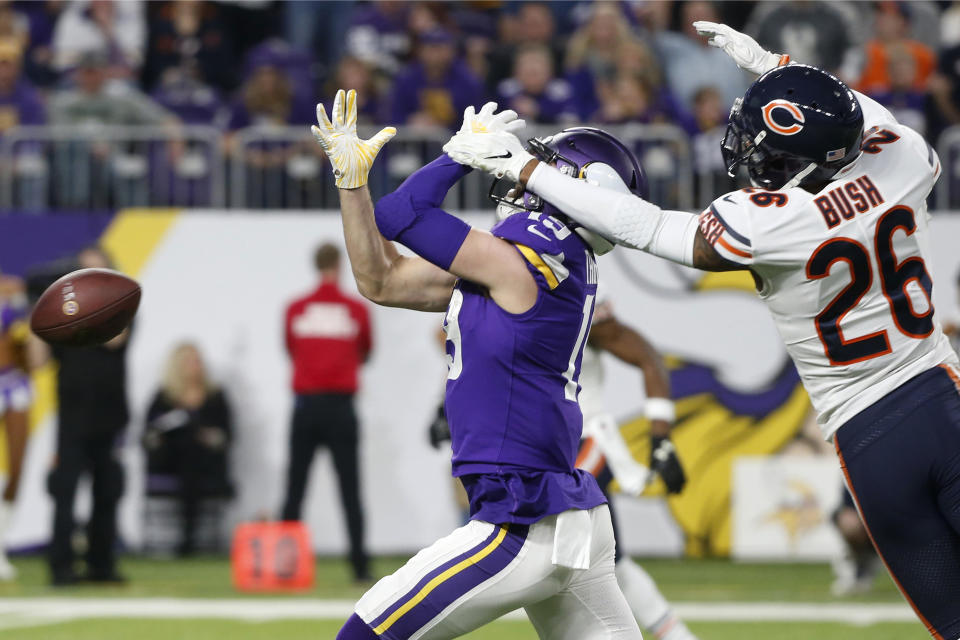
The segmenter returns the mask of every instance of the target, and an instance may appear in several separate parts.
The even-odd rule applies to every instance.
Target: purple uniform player
[[[429,311],[447,310],[445,322],[449,368],[446,402],[454,449],[454,474],[462,478],[470,499],[472,521],[418,553],[395,573],[382,579],[363,596],[339,634],[339,640],[456,638],[515,609],[524,608],[542,639],[639,639],[641,634],[615,579],[613,533],[606,501],[592,476],[573,466],[583,423],[577,399],[579,368],[596,292],[597,269],[589,234],[543,212],[516,207],[490,232],[475,229],[439,208],[448,190],[469,171],[444,155],[412,175],[403,185],[373,206],[365,177],[380,147],[394,134],[389,128],[367,142],[356,138],[356,96],[340,91],[333,105],[333,124],[318,106],[319,127],[313,131],[333,164],[340,192],[345,238],[359,292],[379,304]],[[494,118],[492,102],[477,114],[468,107],[463,127],[506,131],[522,125],[513,112]],[[614,157],[626,151],[613,138],[600,136],[596,146]],[[623,190],[632,179],[607,166],[606,177],[614,176]],[[418,256],[402,257],[390,241],[402,242]]]
[[[460,279],[454,289],[445,319],[449,368],[445,405],[452,436],[454,475],[461,477],[471,502],[471,517],[492,522],[532,523],[547,515],[570,509],[589,509],[605,502],[596,482],[574,464],[582,429],[582,415],[577,400],[580,363],[596,294],[597,266],[591,250],[577,234],[556,219],[541,212],[513,214],[495,225],[490,233],[516,245],[539,288],[537,304],[525,314],[510,314],[497,305],[480,285]],[[460,174],[461,168],[444,156],[433,164],[450,164]]]

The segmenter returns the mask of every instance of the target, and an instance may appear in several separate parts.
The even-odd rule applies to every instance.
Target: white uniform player
[[[579,401],[584,421],[583,438],[577,465],[597,476],[602,489],[608,484],[611,476],[617,480],[622,492],[634,496],[641,495],[652,477],[650,468],[634,458],[622,436],[616,421],[607,408],[603,398],[604,371],[602,355],[606,350],[602,337],[610,324],[619,324],[614,314],[608,288],[599,280],[591,334],[582,356]],[[623,553],[618,540],[615,569],[619,584],[638,623],[659,640],[696,640],[696,638],[676,615],[657,587],[653,579],[644,569]],[[666,397],[656,397],[653,392],[667,392],[669,383],[661,368],[659,355],[638,334],[620,324],[624,332],[630,331],[636,338],[632,340],[619,340],[617,347],[608,350],[615,356],[643,368],[647,394],[644,410],[649,419],[668,423],[662,427],[667,430],[674,417],[673,403]],[[659,377],[656,389],[649,378]],[[617,536],[616,520],[614,516],[614,531]],[[615,509],[610,502],[611,515]]]
[[[750,269],[809,392],[826,438],[832,439],[849,488],[873,543],[902,593],[935,639],[960,639],[960,411],[960,361],[943,334],[932,305],[932,281],[926,265],[928,224],[925,201],[941,171],[937,155],[919,134],[896,122],[889,112],[824,71],[804,65],[785,65],[789,58],[765,51],[751,38],[720,24],[700,22],[693,25],[744,68],[762,75],[733,106],[722,150],[731,177],[744,166],[757,189],[730,193],[718,199],[701,215],[665,210],[639,197],[617,194],[568,177],[536,160],[511,133],[461,133],[443,148],[457,161],[509,178],[608,240],[697,268],[716,271]]]
[[[913,377],[943,362],[957,366],[957,356],[933,315],[930,276],[923,261],[929,233],[926,200],[941,170],[935,151],[911,128],[898,124],[888,110],[866,96],[856,94],[864,115],[864,153],[817,194],[796,187],[773,193],[749,188],[720,197],[700,217],[700,230],[723,258],[748,267],[762,280],[759,292],[769,309],[815,407],[824,437],[828,440],[843,423]]]

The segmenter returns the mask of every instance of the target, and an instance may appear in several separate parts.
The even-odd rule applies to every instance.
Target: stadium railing
[[[79,123],[74,125],[21,126],[8,129],[0,139],[0,208],[7,211],[95,210],[128,207],[168,207],[172,206],[225,207],[225,160],[221,150],[222,132],[215,127],[194,125],[162,127],[150,126],[112,126]]]
[[[237,133],[231,145],[230,172],[230,205],[237,208],[272,209],[337,208],[337,196],[331,173],[322,154],[305,127],[253,127]],[[634,149],[646,169],[652,198],[670,208],[692,209],[695,185],[689,140],[682,130],[670,125],[625,125],[605,128]],[[370,175],[370,185],[374,195],[380,195],[394,188],[414,171],[440,154],[451,133],[446,129],[405,127],[383,150]],[[444,204],[450,210],[474,210],[488,207],[489,178],[474,171],[452,189]],[[549,135],[557,131],[557,127],[531,126],[520,133],[526,138]],[[360,135],[365,138],[374,134],[378,128],[361,128]]]
[[[325,209],[338,207],[337,193],[327,161],[305,126],[256,126],[228,134],[209,126],[143,127],[89,125],[14,126],[0,137],[0,208],[5,211],[73,211],[114,209],[124,207],[198,207],[260,209]],[[652,200],[667,208],[691,210],[729,189],[714,167],[696,171],[692,141],[680,128],[665,124],[604,126],[636,152],[646,172]],[[445,129],[403,127],[371,171],[370,186],[376,198],[392,189],[423,164],[438,156],[451,133]],[[490,207],[487,195],[491,180],[486,176],[474,171],[452,189],[444,205],[451,210],[474,210]],[[557,131],[557,126],[531,126],[520,133],[526,138],[547,136]],[[364,138],[376,132],[375,127],[360,128]]]

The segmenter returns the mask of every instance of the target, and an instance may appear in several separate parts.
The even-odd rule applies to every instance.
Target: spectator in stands
[[[500,36],[491,52],[490,59],[489,81],[495,86],[513,73],[513,62],[516,56],[516,47],[523,44],[537,44],[547,47],[551,55],[554,69],[564,69],[564,48],[562,40],[557,37],[555,17],[549,6],[543,2],[524,2],[515,14],[503,13],[500,23]]]
[[[937,71],[931,74],[928,84],[931,101],[930,108],[928,112],[930,129],[928,139],[936,140],[945,127],[960,124],[960,45],[956,45],[940,53]]]
[[[53,68],[53,59],[52,40],[55,26],[64,7],[64,3],[60,0],[47,0],[40,2],[19,3],[16,10],[25,18],[29,28],[28,46],[25,50],[24,67],[25,74],[36,86],[47,87],[52,85],[59,79],[59,73]]]
[[[844,69],[853,44],[849,26],[844,15],[826,2],[802,0],[789,2],[766,2],[758,4],[747,26],[747,31],[756,34],[757,41],[769,51],[789,54],[793,60],[825,69],[838,74]]]
[[[207,371],[198,347],[194,343],[186,342],[176,346],[169,357],[159,390],[155,395],[148,410],[143,442],[146,451],[148,476],[165,475],[174,476],[181,509],[181,539],[178,548],[179,556],[189,556],[195,552],[197,519],[201,500],[206,497],[221,497],[233,495],[228,467],[229,449],[233,432],[230,408],[225,394],[208,378]]]
[[[633,122],[646,123],[676,124],[689,132],[693,126],[692,119],[669,98],[669,94],[661,93],[657,87],[651,85],[648,76],[628,73],[622,73],[615,79],[609,92],[601,99],[602,105],[595,117],[599,121],[611,124],[621,124]]]
[[[517,49],[513,76],[501,82],[498,87],[498,98],[501,109],[509,108],[515,110],[521,117],[532,123],[553,124],[557,123],[564,124],[572,123],[578,121],[578,111],[573,88],[567,80],[555,77],[552,54],[546,46],[541,44],[529,44]]]
[[[728,111],[723,104],[723,95],[717,87],[709,86],[700,88],[694,95],[693,120],[695,124],[695,130],[692,134],[691,145],[695,171],[699,178],[697,182],[698,189],[697,202],[707,202],[724,193],[736,188],[735,181],[728,177],[725,164],[718,148],[725,133]]]
[[[499,44],[496,40],[496,19],[490,11],[485,12],[468,10],[456,11],[454,16],[460,36],[460,43],[462,47],[464,61],[475,77],[482,82],[486,93],[493,94],[497,83],[493,81],[491,70],[491,61],[495,52],[499,50]]]
[[[22,50],[21,44],[12,38],[1,38],[0,43],[0,137],[9,128],[20,125],[36,125],[45,123],[45,108],[38,94],[28,81],[21,76]]]
[[[346,50],[349,55],[358,58],[389,75],[395,75],[409,59],[412,49],[412,40],[407,28],[410,7],[407,3],[388,0],[377,0],[357,9],[351,25],[346,34]]]
[[[692,25],[694,21],[711,21],[717,23],[720,19],[712,2],[693,1],[682,4],[681,33],[665,31],[656,34],[655,41],[658,52],[664,63],[668,85],[685,110],[692,111],[695,93],[704,86],[714,86],[722,89],[724,105],[728,108],[743,94],[749,83],[748,79],[732,60],[720,49],[707,45],[706,38],[699,37]]]
[[[325,94],[329,97],[323,104],[332,104],[336,91],[341,88],[346,90],[353,89],[357,91],[358,121],[363,124],[377,124],[382,110],[380,96],[382,91],[378,85],[378,79],[370,65],[357,58],[347,55],[338,62],[330,81],[326,85]]]
[[[885,90],[875,90],[868,93],[872,98],[889,109],[900,123],[907,125],[924,135],[926,134],[926,125],[925,110],[927,102],[927,95],[925,91],[918,89],[915,81],[917,69],[916,59],[903,43],[896,43],[885,49],[888,67],[889,88]]]
[[[585,68],[590,72],[599,84],[612,84],[617,74],[617,63],[623,58],[628,45],[637,44],[639,40],[631,30],[628,22],[618,4],[609,2],[599,2],[591,5],[590,19],[572,35],[568,41],[565,67],[568,72],[574,72]]]
[[[256,68],[242,87],[240,99],[234,103],[228,125],[230,131],[254,125],[282,125],[290,123],[293,110],[293,97],[289,79],[282,71],[273,66],[264,64]]]
[[[389,122],[399,124],[404,123],[417,126],[436,126],[453,127],[459,124],[461,115],[466,106],[480,104],[483,100],[482,85],[462,60],[457,58],[456,45],[452,35],[444,29],[435,29],[422,34],[418,46],[417,61],[409,65],[395,77],[391,97],[391,111]]]
[[[876,5],[875,36],[866,45],[865,50],[866,58],[864,67],[858,83],[858,88],[865,93],[870,94],[891,90],[890,61],[892,51],[904,51],[914,60],[913,88],[919,91],[925,90],[928,79],[936,66],[936,57],[932,49],[923,43],[909,38],[910,26],[910,10],[909,3],[901,2],[881,2]]]
[[[606,122],[659,122],[676,124],[691,134],[696,129],[688,111],[679,102],[663,81],[663,73],[653,52],[639,40],[623,45],[616,67],[616,78],[613,84],[600,84],[600,99],[603,105],[602,113],[594,117]]]
[[[212,125],[218,126],[224,125],[229,114],[218,92],[215,88],[204,83],[191,72],[190,68],[174,67],[166,70],[151,96],[159,105],[173,114],[185,124]]]
[[[51,98],[49,105],[50,120],[55,124],[95,123],[105,125],[144,125],[169,126],[177,124],[176,118],[140,91],[124,84],[112,81],[110,74],[111,63],[108,55],[101,51],[88,51],[77,59],[74,77],[76,88],[55,92]]]
[[[73,68],[84,55],[91,51],[104,52],[107,57],[110,77],[123,78],[135,77],[143,62],[146,42],[146,28],[143,3],[139,0],[126,0],[115,2],[111,0],[73,0],[64,11],[57,22],[53,36],[54,65],[63,72]]]
[[[177,136],[179,129],[177,118],[137,89],[110,77],[111,64],[108,56],[103,52],[89,51],[78,60],[74,77],[76,88],[55,92],[49,102],[49,121],[54,124],[117,126],[152,126],[164,129],[162,133],[171,140],[167,146],[168,155],[174,161],[182,155],[183,145]],[[126,206],[143,197],[142,189],[148,172],[146,158],[134,149],[94,138],[88,143],[67,143],[57,147],[55,172],[56,190],[60,203],[69,207],[103,207],[111,205]],[[131,190],[135,182],[142,193],[134,194]],[[89,173],[79,174],[78,167]]]
[[[352,399],[357,390],[359,369],[369,357],[372,349],[372,336],[367,307],[339,290],[340,251],[334,244],[324,243],[315,252],[314,263],[320,277],[320,285],[314,292],[291,303],[285,313],[286,346],[293,365],[294,414],[291,429],[286,494],[282,514],[283,520],[300,520],[302,503],[315,450],[322,445],[329,448],[339,480],[340,496],[345,513],[350,543],[350,559],[356,581],[369,580],[368,556],[364,547],[364,516],[361,502],[358,451],[358,427]]]
[[[201,0],[191,1],[170,1],[150,4],[150,35],[145,62],[141,76],[144,87],[151,91],[164,82],[164,74],[170,71],[179,76],[188,75],[201,83],[224,91],[232,89],[237,85],[236,68],[232,59],[232,43],[222,21],[218,4]]]

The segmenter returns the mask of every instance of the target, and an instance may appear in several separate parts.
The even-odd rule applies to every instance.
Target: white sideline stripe
[[[49,623],[67,620],[90,618],[209,618],[260,621],[294,619],[345,619],[353,613],[354,602],[345,600],[277,599],[272,598],[254,599],[118,598],[104,599],[84,598],[2,598],[0,602],[0,616],[6,621],[9,615],[12,626]],[[863,625],[890,622],[912,622],[917,620],[913,612],[904,604],[778,603],[707,603],[686,602],[673,604],[673,608],[681,618],[688,621],[739,622],[767,621],[786,622],[830,622]],[[523,611],[513,611],[506,619],[527,619]]]

